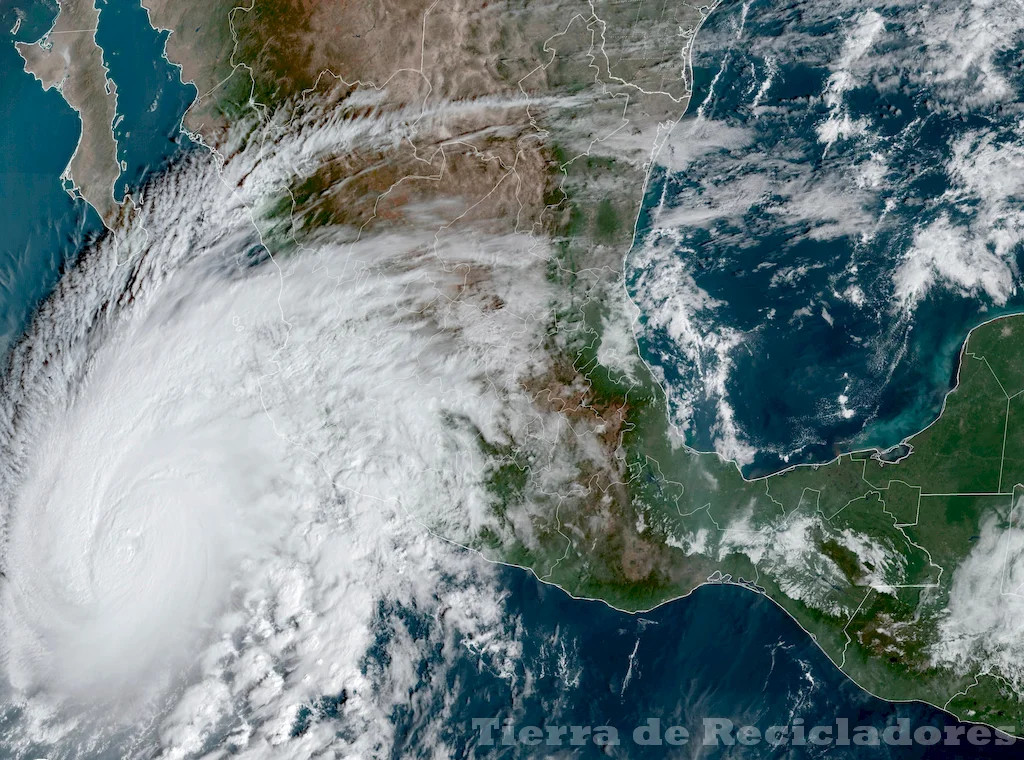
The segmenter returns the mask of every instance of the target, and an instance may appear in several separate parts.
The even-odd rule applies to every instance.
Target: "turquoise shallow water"
[[[452,748],[454,757],[545,757],[554,752],[580,757],[666,756],[670,748],[637,746],[631,730],[652,717],[699,735],[704,717],[717,717],[764,727],[801,718],[809,725],[845,718],[853,724],[885,727],[904,717],[917,726],[947,723],[941,712],[921,705],[896,705],[871,697],[844,678],[788,616],[771,603],[747,590],[726,586],[708,587],[646,615],[626,615],[598,603],[574,600],[515,568],[499,572],[497,591],[510,637],[523,647],[512,675],[490,671],[468,642],[455,641],[448,658],[438,643],[437,620],[414,609],[382,602],[364,669],[368,677],[388,664],[390,639],[398,629],[410,631],[418,645],[413,666],[431,688],[411,696],[391,716],[397,740],[396,757],[426,757],[438,735]],[[17,337],[33,309],[88,238],[101,230],[95,213],[62,190],[60,176],[75,147],[80,127],[78,117],[55,92],[45,93],[23,70],[13,47],[14,6],[0,4],[0,146],[4,157],[0,180],[0,350]],[[102,4],[99,38],[120,93],[120,122],[115,129],[125,167],[119,186],[134,188],[190,144],[178,134],[181,113],[192,96],[160,54],[163,37],[148,27],[142,8],[127,0],[109,0]],[[608,725],[620,730],[622,743],[616,747],[478,747],[473,718],[511,719],[517,727],[555,725]],[[780,750],[763,746],[707,749],[705,757],[893,757],[899,758],[1020,757],[1020,748],[868,748]],[[334,720],[343,734],[345,693],[323,695],[298,713],[292,731],[297,739],[313,721]],[[56,7],[41,2],[30,7],[17,38],[37,38],[52,21]],[[211,735],[209,750],[225,738]],[[20,716],[1,716],[0,725]]]
[[[1024,205],[1015,179],[1023,175],[1024,50],[1017,12],[1007,3],[987,3],[960,17],[964,5],[947,1],[921,4],[753,0],[723,4],[702,28],[694,52],[694,104],[673,135],[668,169],[654,177],[627,277],[641,310],[640,345],[646,359],[661,370],[691,444],[702,450],[717,449],[745,463],[748,475],[766,474],[797,462],[826,462],[840,451],[868,445],[890,446],[932,422],[950,388],[959,349],[970,328],[999,314],[1024,308]],[[733,437],[757,452],[744,458]],[[1001,37],[986,38],[984,29],[1001,29]],[[958,57],[945,51],[961,45]]]

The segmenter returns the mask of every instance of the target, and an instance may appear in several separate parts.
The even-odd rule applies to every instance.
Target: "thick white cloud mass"
[[[940,666],[951,667],[961,672],[996,672],[1017,690],[1024,689],[1024,535],[1021,516],[1024,504],[1018,497],[1008,525],[991,516],[982,526],[980,538],[969,556],[954,572],[948,607],[939,624],[939,640],[932,650],[933,661]]]
[[[426,645],[449,657],[456,641],[467,642],[499,672],[518,650],[486,562],[436,534],[465,538],[488,520],[480,436],[498,444],[557,423],[538,414],[517,381],[540,368],[543,319],[550,307],[541,251],[530,237],[447,234],[367,235],[357,243],[333,241],[331,231],[284,258],[268,258],[254,223],[286,178],[315,166],[318,157],[354,143],[377,145],[402,139],[403,125],[368,119],[300,124],[280,138],[240,149],[222,166],[199,154],[151,187],[137,218],[87,252],[42,309],[3,382],[0,535],[0,717],[0,751],[20,756],[185,756],[307,757],[329,746],[341,756],[375,756],[390,751],[392,708],[433,686],[418,682],[416,663]],[[292,736],[303,707],[324,695],[342,695],[343,734],[328,720]],[[384,610],[402,606],[438,618],[429,642],[418,641]],[[367,675],[364,659],[381,626],[391,631],[384,671]],[[473,287],[466,288],[466,263],[474,264]]]

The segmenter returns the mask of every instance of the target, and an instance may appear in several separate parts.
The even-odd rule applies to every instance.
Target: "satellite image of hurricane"
[[[1024,8],[1020,1],[620,0],[0,0],[0,759],[298,758],[1021,758],[1024,735]]]

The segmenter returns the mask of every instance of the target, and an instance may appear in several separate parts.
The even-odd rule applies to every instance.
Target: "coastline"
[[[841,665],[819,640],[815,633],[805,626],[806,620],[802,621],[789,609],[772,596],[766,587],[758,584],[759,576],[755,574],[755,581],[745,581],[743,575],[736,575],[734,581],[732,572],[726,572],[728,568],[722,571],[716,570],[718,577],[713,580],[714,574],[707,576],[704,581],[696,584],[675,596],[663,600],[649,607],[633,609],[621,608],[608,599],[596,596],[577,596],[571,585],[554,580],[548,580],[559,566],[561,559],[553,565],[547,575],[542,576],[538,569],[543,561],[548,561],[544,556],[540,558],[541,562],[530,564],[520,564],[516,562],[498,559],[488,556],[488,552],[480,547],[462,544],[445,537],[426,525],[421,523],[432,534],[442,539],[466,548],[483,557],[490,562],[528,570],[532,576],[546,585],[557,586],[564,592],[573,598],[600,601],[613,609],[632,614],[641,614],[659,608],[672,602],[687,598],[697,589],[707,585],[723,585],[738,586],[767,597],[778,607],[784,610],[795,623],[814,641],[816,646],[840,672],[863,691],[890,702],[917,702],[928,705],[960,719],[995,728],[1000,728],[983,721],[975,721],[958,715],[947,708],[958,695],[951,697],[942,708],[923,699],[912,699],[904,700],[887,698],[883,695],[875,694],[869,689],[859,683],[845,668],[845,662]],[[626,285],[624,274],[626,258],[637,239],[639,223],[651,177],[656,165],[658,153],[663,147],[667,138],[684,117],[685,113],[689,106],[689,101],[683,111],[667,131],[662,132],[662,124],[658,124],[653,146],[650,151],[650,156],[642,173],[642,179],[639,197],[639,207],[633,218],[632,231],[632,237],[630,243],[625,252],[620,252],[620,258],[614,278],[614,282],[610,282],[611,290],[616,291],[620,286],[625,292],[627,302],[632,305],[635,314],[639,311],[639,307],[633,302]],[[714,452],[701,452],[682,443],[680,450],[687,456],[710,458],[713,453],[721,465],[727,466],[731,465],[736,471],[742,484],[741,488],[751,484],[764,483],[768,484],[771,479],[793,473],[804,472],[809,470],[816,472],[821,468],[826,468],[830,465],[838,463],[851,454],[860,453],[867,453],[863,448],[840,454],[828,462],[813,464],[796,464],[778,472],[749,479],[745,477],[737,463]],[[909,441],[932,428],[941,421],[946,413],[947,403],[951,395],[960,388],[962,370],[966,353],[966,348],[973,334],[981,328],[998,320],[1011,318],[1016,315],[1010,314],[995,317],[969,330],[961,345],[956,372],[956,380],[953,387],[948,390],[944,396],[941,410],[934,420],[920,430],[904,438],[900,445],[907,445],[911,450],[908,455],[888,464],[897,465],[909,458],[910,453],[913,453],[913,444]],[[630,332],[633,342],[633,349],[635,354],[640,360],[648,376],[643,382],[652,382],[657,389],[655,394],[660,393],[663,401],[665,397],[665,389],[657,375],[649,365],[641,353],[636,338],[636,316],[630,324]],[[559,171],[564,175],[560,181],[559,186],[567,199],[574,191],[569,185],[569,175],[566,168],[583,157],[591,158],[590,148],[586,152],[577,154],[560,164]],[[692,65],[693,45],[702,26],[710,15],[718,7],[716,3],[707,13],[701,16],[701,20],[692,33],[688,50],[686,69],[692,86]],[[595,266],[604,262],[604,257],[611,258],[613,254],[609,252],[606,245],[605,249],[596,254],[592,251],[587,252],[594,260]],[[560,516],[556,510],[555,517],[559,533],[567,542],[564,559],[568,554],[571,547],[571,541],[567,535],[561,532]],[[586,185],[591,178],[587,177],[582,183],[585,187],[582,197],[589,203],[592,199],[586,193],[593,193],[593,188],[599,185]],[[630,480],[624,479],[615,484],[628,490],[634,483]],[[675,428],[671,419],[667,414],[662,422],[670,428]],[[298,212],[294,205],[289,212],[293,224]],[[1013,491],[1006,493],[1002,492],[1000,483],[999,493],[985,495],[1004,496],[1013,496]],[[199,103],[201,97],[197,96],[188,109],[187,113]],[[871,458],[877,458],[882,452],[878,449],[871,449],[874,453]],[[656,460],[652,460],[661,467],[669,469],[669,463],[660,463]],[[621,129],[621,125],[603,139],[609,138]],[[639,588],[647,579],[642,578],[635,583]],[[301,247],[301,241],[293,236],[293,241]],[[197,135],[197,141],[205,143],[201,135]],[[620,432],[619,446],[622,447],[623,436]],[[705,507],[699,507],[689,514],[694,514]],[[628,190],[621,195],[632,198]],[[967,694],[972,687],[967,687],[962,693]],[[624,509],[633,507],[635,503],[631,502]],[[593,232],[587,230],[586,235],[595,236]],[[754,563],[755,573],[759,572],[756,562]],[[171,61],[167,57],[165,44],[164,56],[166,60]],[[377,198],[378,202],[387,193],[385,193]],[[628,399],[628,391],[623,394],[624,398]],[[548,209],[558,208],[549,204]],[[626,402],[619,408],[626,409]],[[181,124],[184,124],[185,116],[182,116]],[[376,203],[373,210],[376,219]],[[220,155],[215,149],[211,148],[215,154]],[[595,554],[595,561],[601,560]],[[589,296],[591,292],[587,291],[584,295]],[[635,167],[630,167],[630,171],[635,171]],[[181,64],[175,64],[182,70]],[[677,504],[677,511],[682,516]],[[170,30],[170,34],[174,34],[174,30]],[[575,284],[569,288],[577,288]],[[681,433],[676,429],[677,436]],[[627,97],[627,107],[630,102]],[[644,532],[638,530],[638,535]],[[291,201],[296,202],[294,196]],[[594,290],[600,292],[596,286]],[[766,494],[769,487],[766,485]],[[709,518],[712,512],[708,511]],[[590,259],[585,260],[591,264]],[[236,51],[232,51],[233,57]],[[236,71],[237,65],[232,71]],[[398,182],[391,186],[397,186]],[[872,486],[876,490],[883,490],[876,488]],[[595,146],[596,142],[590,145]],[[146,8],[148,14],[150,10]],[[83,127],[83,137],[85,132]],[[199,89],[197,85],[197,94]]]

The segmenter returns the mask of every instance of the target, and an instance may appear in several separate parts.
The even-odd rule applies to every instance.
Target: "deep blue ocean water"
[[[702,450],[729,449],[730,430],[749,448],[746,472],[759,475],[801,461],[829,461],[837,451],[867,445],[891,446],[934,419],[953,378],[958,350],[970,327],[1024,305],[1019,286],[1024,197],[1014,178],[1023,176],[1021,121],[1024,37],[1010,5],[822,3],[818,0],[751,0],[722,4],[699,33],[694,58],[694,100],[666,152],[667,164],[651,184],[640,236],[631,259],[630,287],[643,313],[640,339],[643,356],[661,371],[691,444]],[[681,313],[691,330],[679,330]]]
[[[38,82],[23,70],[23,63],[12,42],[36,40],[51,26],[57,11],[55,3],[39,2],[22,9],[0,2],[0,154],[3,158],[0,167],[0,355],[5,354],[10,344],[20,335],[35,306],[56,283],[60,269],[80,248],[86,239],[102,227],[99,218],[85,202],[74,200],[63,188],[60,177],[76,148],[81,127],[78,116],[56,91],[44,92]],[[23,10],[17,35],[12,33],[19,17],[15,10]]]
[[[51,27],[57,12],[56,3],[46,0],[24,2],[0,2],[0,152],[4,156],[0,172],[0,355],[20,335],[35,307],[54,285],[62,268],[70,263],[87,240],[103,231],[99,217],[85,202],[73,199],[64,189],[61,176],[76,147],[81,129],[80,119],[56,91],[43,91],[39,83],[23,69],[23,62],[13,46],[13,41],[35,41]],[[140,2],[129,0],[101,1],[97,39],[118,90],[118,122],[114,131],[119,143],[119,158],[125,166],[118,184],[117,198],[122,199],[125,188],[140,189],[149,172],[158,170],[192,144],[180,130],[182,115],[196,94],[194,86],[182,84],[178,68],[169,64],[162,55],[166,34],[154,31]]]
[[[118,157],[124,167],[115,191],[116,200],[122,200],[126,190],[141,188],[147,175],[164,167],[180,149],[194,146],[181,130],[181,116],[197,95],[196,87],[181,82],[179,67],[170,64],[162,54],[169,32],[158,32],[149,24],[148,13],[139,2],[124,0],[101,0],[98,4],[100,12],[96,41],[104,52],[104,60],[118,89],[118,119],[113,130],[118,143]]]
[[[766,730],[773,725],[829,726],[844,718],[850,726],[875,726],[881,731],[905,718],[913,729],[961,725],[946,714],[920,703],[894,704],[868,695],[837,670],[792,619],[766,598],[747,589],[726,585],[703,586],[689,597],[636,616],[619,612],[599,602],[577,600],[520,570],[507,567],[500,572],[501,586],[507,592],[508,627],[524,632],[522,653],[513,673],[499,673],[480,665],[480,658],[469,649],[438,673],[435,666],[441,659],[428,653],[419,664],[421,683],[430,685],[431,702],[395,712],[399,747],[394,757],[428,756],[429,716],[447,711],[451,717],[440,737],[462,757],[528,757],[885,758],[1008,758],[1024,756],[1024,746],[899,746],[795,747],[703,745],[707,719],[721,719]],[[548,747],[501,746],[500,729],[493,734],[494,746],[480,746],[472,718],[511,720],[517,731],[526,726],[610,726],[618,729],[619,747],[569,746],[568,733],[563,743]],[[662,736],[669,726],[687,727],[691,738],[688,746],[645,746],[635,743],[632,732],[652,718],[661,720]],[[407,627],[425,632],[436,622],[407,609]]]
[[[699,738],[704,718],[715,717],[764,728],[802,718],[808,726],[847,718],[852,725],[885,726],[906,717],[916,726],[950,724],[949,717],[923,705],[895,705],[869,696],[844,677],[785,613],[751,591],[729,586],[710,586],[644,615],[626,615],[597,602],[575,600],[518,569],[506,568],[497,573],[510,633],[523,646],[511,672],[498,673],[474,649],[461,644],[453,661],[425,648],[417,667],[421,682],[435,685],[394,712],[399,757],[426,755],[432,715],[448,715],[441,737],[460,757],[663,756],[670,748],[637,746],[631,731],[649,718],[686,727]],[[0,3],[0,102],[4,111],[0,126],[4,160],[0,181],[0,327],[4,346],[20,332],[31,312],[88,237],[100,229],[94,214],[63,191],[59,177],[74,149],[80,127],[77,117],[55,92],[46,93],[25,73],[11,43],[15,7]],[[148,27],[142,8],[129,0],[101,2],[99,40],[120,93],[118,135],[125,168],[120,185],[135,189],[188,144],[177,129],[191,94],[161,56],[163,37]],[[621,746],[601,749],[592,744],[579,747],[478,747],[472,724],[474,718],[511,719],[516,726],[607,725],[619,729]],[[679,757],[883,757],[906,758],[1019,757],[1019,749],[885,748],[830,749],[710,748],[698,755],[693,744],[676,750]],[[435,620],[408,609],[390,609],[382,602],[379,644],[366,655],[365,670],[385,667],[388,620],[399,618],[426,643]],[[46,31],[57,9],[51,3],[29,5],[16,38],[30,41]],[[298,719],[295,732],[303,731],[303,721],[332,719],[345,695],[327,695]],[[933,334],[944,336],[977,313],[954,299],[961,309]],[[699,95],[708,91],[714,63],[706,49],[699,72]],[[921,370],[928,377],[948,370],[950,352],[944,343],[933,368]],[[820,84],[820,74],[807,73],[807,82]],[[723,289],[709,276],[704,287]],[[813,345],[799,349],[818,359]],[[660,202],[660,189],[649,198],[651,205]],[[919,309],[917,325],[930,324]],[[661,183],[682,181],[665,174]]]

